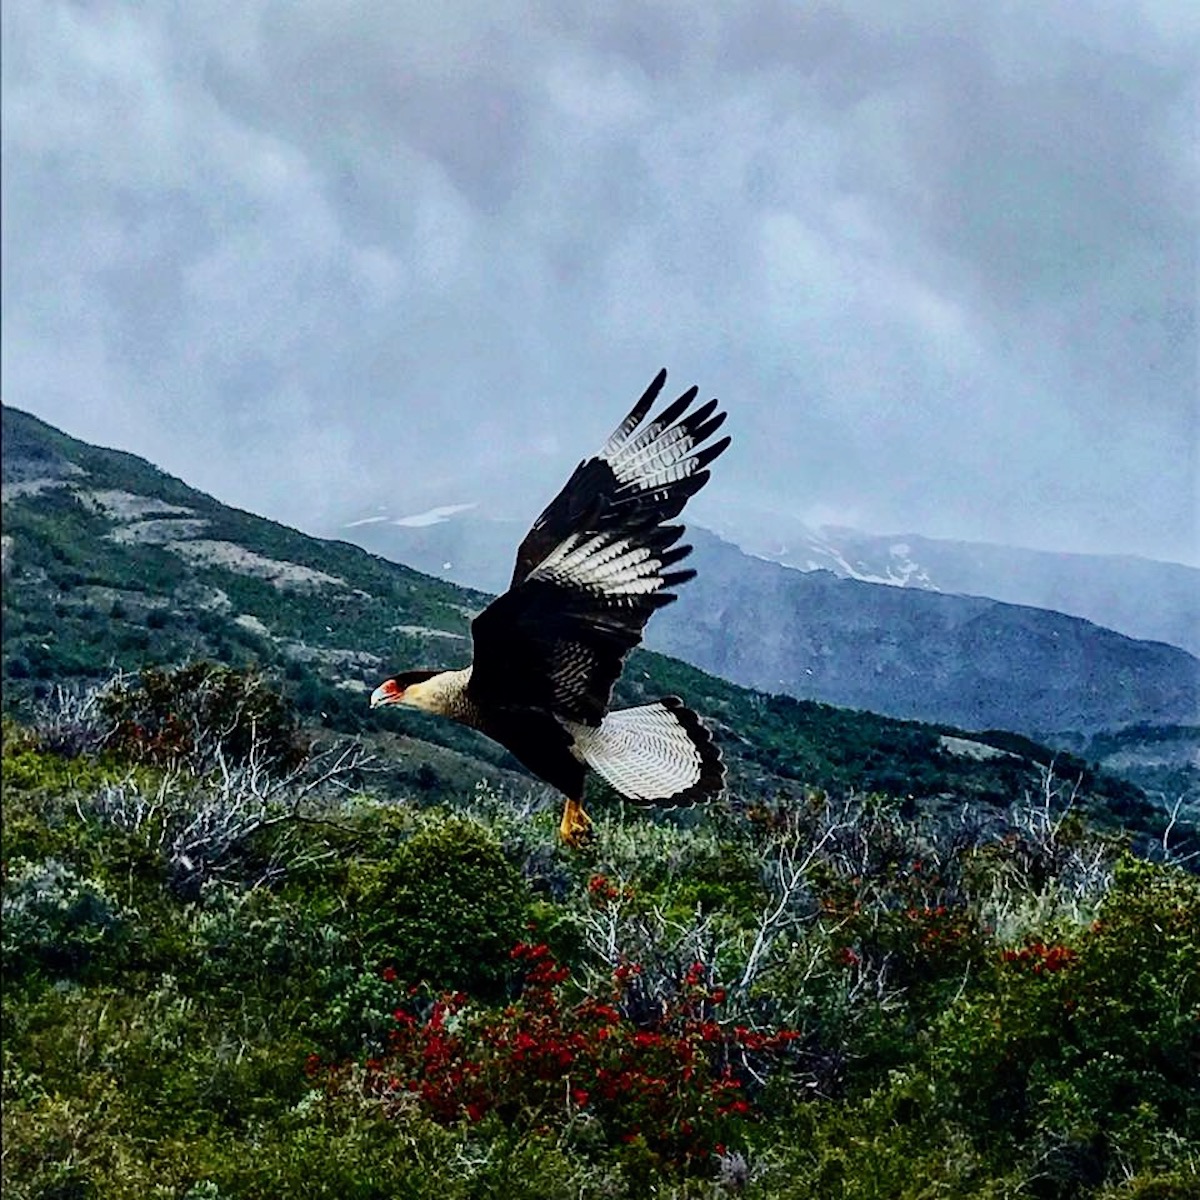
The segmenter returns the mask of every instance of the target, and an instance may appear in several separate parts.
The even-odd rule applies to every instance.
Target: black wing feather
[[[666,525],[709,478],[707,465],[728,447],[729,439],[702,446],[724,420],[713,399],[689,411],[698,391],[692,387],[647,424],[643,424],[664,385],[667,373],[662,370],[596,456],[582,461],[521,543],[510,589],[485,609],[471,625],[476,651],[469,691],[480,708],[544,708],[564,718],[594,725],[602,720],[625,658],[638,643],[652,612],[676,599],[670,590],[693,577],[694,570],[665,570],[687,556],[691,546],[676,546],[683,527]]]

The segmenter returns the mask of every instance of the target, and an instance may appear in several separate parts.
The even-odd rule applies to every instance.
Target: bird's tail
[[[719,749],[700,719],[677,697],[671,696],[647,705],[608,713],[599,727],[572,725],[576,753],[622,795],[638,803],[670,808],[690,805],[717,797],[723,789],[725,772]]]

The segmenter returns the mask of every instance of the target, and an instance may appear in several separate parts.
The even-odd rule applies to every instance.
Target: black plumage
[[[640,641],[650,615],[676,598],[674,590],[695,574],[677,566],[692,549],[681,541],[683,526],[668,524],[709,478],[708,465],[728,447],[729,437],[709,441],[726,418],[714,399],[693,408],[698,389],[691,388],[652,419],[646,420],[666,381],[662,370],[596,455],[581,462],[520,544],[510,587],[473,620],[474,662],[466,672],[409,672],[378,688],[371,703],[411,703],[474,725],[510,749],[526,766],[564,792],[580,829],[586,820],[578,803],[589,764],[632,799],[673,805],[718,793],[724,777],[719,753],[699,719],[676,698],[609,715],[608,707],[626,656]]]

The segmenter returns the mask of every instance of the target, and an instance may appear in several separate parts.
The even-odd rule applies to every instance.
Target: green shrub
[[[478,823],[452,818],[425,827],[395,847],[382,861],[361,867],[355,880],[354,901],[360,916],[367,962],[393,966],[401,978],[439,988],[462,989],[486,995],[497,995],[508,973],[508,952],[523,934],[529,902],[528,890],[498,845]]]
[[[135,680],[119,679],[100,695],[100,714],[109,725],[108,745],[136,761],[171,767],[181,765],[200,775],[220,764],[241,765],[250,762],[267,771],[287,773],[305,760],[307,749],[294,714],[280,695],[255,671],[241,671],[212,663],[200,662],[173,670],[150,668],[142,671]]]
[[[1118,1169],[1154,1167],[1169,1139],[1200,1140],[1195,1069],[1200,1050],[1200,879],[1131,859],[1121,865],[1096,922],[1081,932],[1008,948],[999,956],[986,987],[976,989],[948,1012],[931,1041],[933,1076],[950,1087],[956,1113],[980,1146],[995,1154],[1020,1148],[1039,1155],[1042,1182],[1033,1194],[1067,1196],[1110,1179]]]
[[[100,954],[112,954],[125,939],[126,921],[115,899],[100,881],[81,877],[70,867],[52,858],[37,862],[18,859],[10,863],[4,884],[2,932],[4,971],[9,980],[38,967],[52,977],[79,977]]]

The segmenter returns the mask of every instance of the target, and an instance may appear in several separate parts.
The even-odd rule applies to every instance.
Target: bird
[[[724,790],[725,768],[713,735],[677,695],[626,709],[609,710],[614,686],[653,613],[676,599],[675,589],[695,576],[695,570],[676,567],[693,549],[680,541],[684,526],[670,523],[709,479],[708,465],[728,448],[730,437],[711,440],[726,418],[715,399],[695,406],[698,390],[694,385],[648,420],[668,376],[663,368],[597,454],[582,460],[521,542],[509,588],[472,620],[473,662],[461,670],[406,670],[380,684],[371,694],[370,707],[401,705],[446,717],[475,728],[506,748],[532,773],[566,796],[558,833],[567,845],[577,849],[592,837],[592,822],[583,805],[584,783],[589,767],[629,801],[648,806],[678,808],[717,798]]]

